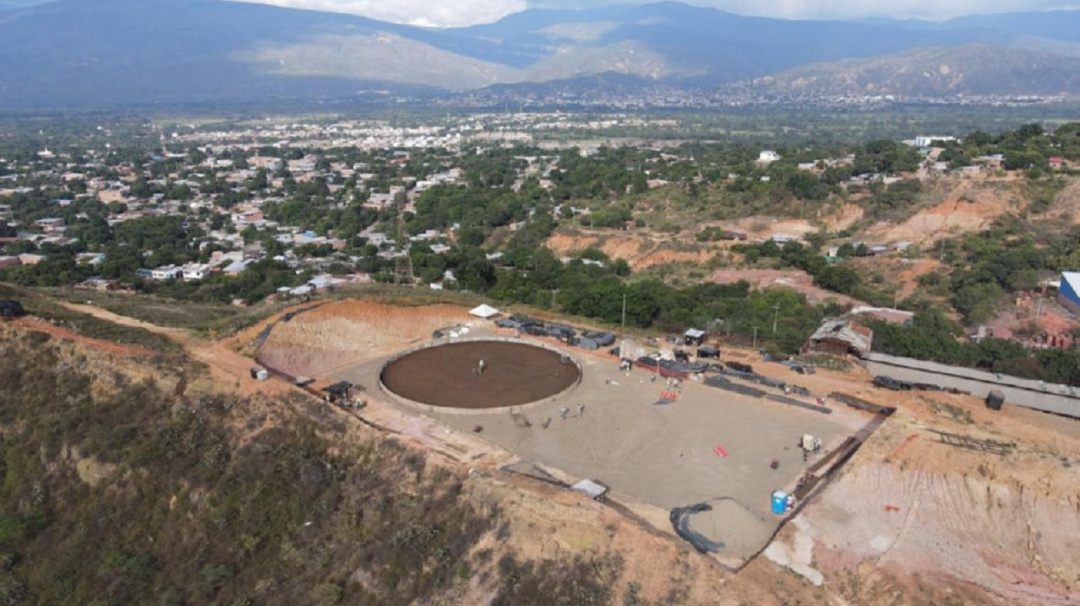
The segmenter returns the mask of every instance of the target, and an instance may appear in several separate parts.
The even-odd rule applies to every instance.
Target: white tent
[[[497,309],[485,304],[484,304],[470,310],[468,314],[485,319],[488,319],[502,313]]]

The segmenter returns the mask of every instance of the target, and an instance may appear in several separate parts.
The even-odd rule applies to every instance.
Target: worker
[[[481,359],[478,364],[478,369],[477,373],[478,375],[482,375],[484,371],[485,367],[485,360]]]
[[[583,403],[579,404],[577,410],[578,416],[582,416],[584,412],[585,408],[585,406]]]
[[[567,407],[563,407],[560,411],[560,418],[564,420],[566,419],[568,414],[569,414],[569,410]]]

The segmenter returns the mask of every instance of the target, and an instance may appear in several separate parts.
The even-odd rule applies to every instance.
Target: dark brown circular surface
[[[522,343],[494,341],[467,341],[436,346],[412,352],[388,363],[381,373],[382,382],[390,392],[413,401],[440,407],[482,409],[521,405],[557,395],[577,382],[581,371],[573,361],[564,361],[562,355],[554,351]],[[483,373],[478,372],[481,359],[484,363]]]

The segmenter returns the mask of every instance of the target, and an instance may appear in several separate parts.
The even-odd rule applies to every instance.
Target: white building
[[[773,150],[764,150],[760,152],[757,162],[761,164],[769,164],[776,161],[780,160],[781,156],[777,152]]]
[[[152,269],[151,272],[151,279],[158,281],[175,280],[180,278],[183,272],[180,267],[173,265],[168,265]]]
[[[182,279],[185,281],[196,281],[208,278],[211,274],[210,266],[205,264],[189,264],[182,267]]]
[[[946,142],[957,141],[956,137],[948,136],[917,136],[914,141],[915,147],[924,148],[930,147],[934,141],[942,141]]]

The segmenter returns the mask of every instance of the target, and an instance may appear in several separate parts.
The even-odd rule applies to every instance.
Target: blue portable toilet
[[[782,491],[777,490],[772,494],[771,509],[774,514],[779,515],[783,515],[787,512],[788,494]]]

